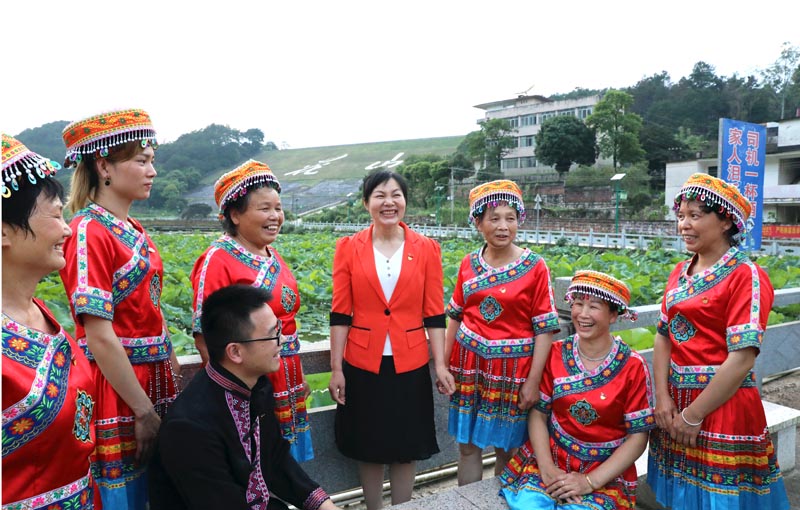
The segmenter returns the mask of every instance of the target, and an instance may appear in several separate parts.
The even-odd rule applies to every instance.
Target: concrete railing
[[[359,487],[356,464],[339,453],[334,442],[334,424],[335,406],[311,409],[309,414],[315,458],[303,464],[304,469],[329,492],[336,493]],[[769,327],[756,365],[756,371],[759,382],[765,377],[800,366],[800,321]],[[437,438],[441,452],[430,459],[417,463],[418,473],[453,464],[458,459],[458,446],[447,431],[449,399],[433,389]],[[300,354],[305,373],[310,374],[330,372],[329,341],[303,343]],[[780,433],[776,428],[773,434],[779,456],[779,463],[786,469],[794,465],[795,439],[795,429],[798,419],[795,415],[790,423],[784,420],[785,433]],[[620,320],[612,329],[617,330],[656,325],[660,312],[659,304],[636,307],[640,319],[636,323]],[[800,303],[800,288],[776,290],[775,307]],[[199,367],[199,356],[183,356],[180,360],[188,379]],[[557,278],[554,288],[558,303],[563,303],[563,296],[569,283],[569,278]],[[568,320],[561,320],[561,333],[556,335],[557,340],[571,334],[572,325]],[[639,352],[652,363],[652,349]]]
[[[614,249],[618,248],[646,250],[656,247],[685,252],[685,246],[680,236],[672,236],[630,233],[623,232],[617,233],[595,232],[591,230],[579,232],[544,230],[518,230],[516,242],[555,245],[565,239],[567,244],[602,249]],[[441,226],[419,225],[411,225],[416,232],[434,238],[450,238],[477,239],[478,235],[474,228]],[[800,240],[775,239],[763,239],[761,249],[757,253],[765,255],[800,255]],[[331,230],[345,233],[359,231],[369,226],[368,224],[295,222],[297,228],[313,230]]]

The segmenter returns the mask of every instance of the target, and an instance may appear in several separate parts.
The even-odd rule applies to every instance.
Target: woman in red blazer
[[[368,510],[381,508],[384,465],[389,464],[393,505],[411,500],[416,460],[423,460],[438,452],[433,415],[433,402],[427,337],[430,338],[438,381],[445,388],[454,389],[453,378],[445,364],[443,282],[440,248],[437,242],[414,232],[401,221],[405,212],[408,185],[401,175],[384,170],[366,176],[363,185],[363,201],[373,220],[370,228],[338,240],[333,265],[333,294],[330,324],[332,374],[329,389],[334,400],[338,403],[335,424],[336,443],[342,454],[359,462],[359,472]]]

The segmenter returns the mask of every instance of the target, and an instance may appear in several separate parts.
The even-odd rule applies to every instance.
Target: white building
[[[764,223],[775,223],[791,225],[800,224],[800,118],[767,123],[767,141],[763,195],[764,199],[763,216]],[[718,176],[718,159],[698,159],[686,161],[669,162],[666,166],[665,203],[671,210],[674,198],[690,175],[696,172],[706,173],[713,176]]]
[[[544,120],[559,115],[573,115],[582,120],[592,114],[594,106],[602,97],[597,95],[575,99],[556,101],[537,95],[530,96],[521,95],[516,98],[475,105],[475,107],[485,111],[485,118],[480,121],[499,118],[508,120],[512,127],[517,129],[517,146],[508,153],[501,162],[501,169],[507,176],[531,173],[532,169],[553,169],[548,166],[540,165],[535,158],[535,136],[539,131]]]

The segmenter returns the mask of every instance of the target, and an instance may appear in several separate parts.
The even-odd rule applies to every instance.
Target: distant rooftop
[[[473,107],[485,110],[493,110],[528,104],[538,104],[552,102],[554,101],[541,95],[520,95],[515,98],[497,101],[476,105]]]

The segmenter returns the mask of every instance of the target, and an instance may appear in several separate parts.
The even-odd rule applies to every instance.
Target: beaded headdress
[[[266,185],[271,187],[280,193],[281,189],[280,183],[266,164],[253,160],[249,160],[238,167],[222,175],[216,182],[214,186],[214,197],[222,215],[229,204],[247,193],[249,189]]]
[[[480,216],[487,206],[496,207],[501,202],[507,202],[509,206],[515,208],[519,214],[519,225],[524,222],[526,214],[521,190],[517,184],[510,180],[495,180],[475,187],[469,192],[470,210],[469,222],[474,223],[476,217]]]
[[[2,138],[2,198],[9,198],[13,192],[18,191],[24,183],[22,178],[24,172],[28,182],[33,185],[46,178],[54,176],[61,165],[29,150],[26,146],[16,139],[3,133]]]
[[[157,148],[156,132],[152,124],[149,114],[142,109],[128,109],[108,112],[70,123],[63,129],[62,136],[67,149],[65,165],[69,166],[76,165],[81,159],[83,155],[97,153],[101,157],[107,157],[108,149],[132,141],[140,141],[143,148],[150,146]]]
[[[565,300],[572,303],[576,295],[590,295],[604,300],[617,307],[620,316],[635,321],[639,315],[629,308],[631,294],[626,284],[610,275],[600,272],[588,270],[581,270],[576,272],[565,295]]]
[[[737,187],[718,178],[702,173],[695,173],[688,179],[675,197],[673,210],[677,212],[683,200],[692,201],[699,201],[708,207],[729,217],[739,230],[736,236],[737,240],[743,240],[747,231],[746,225],[751,212],[751,204],[740,192]]]

